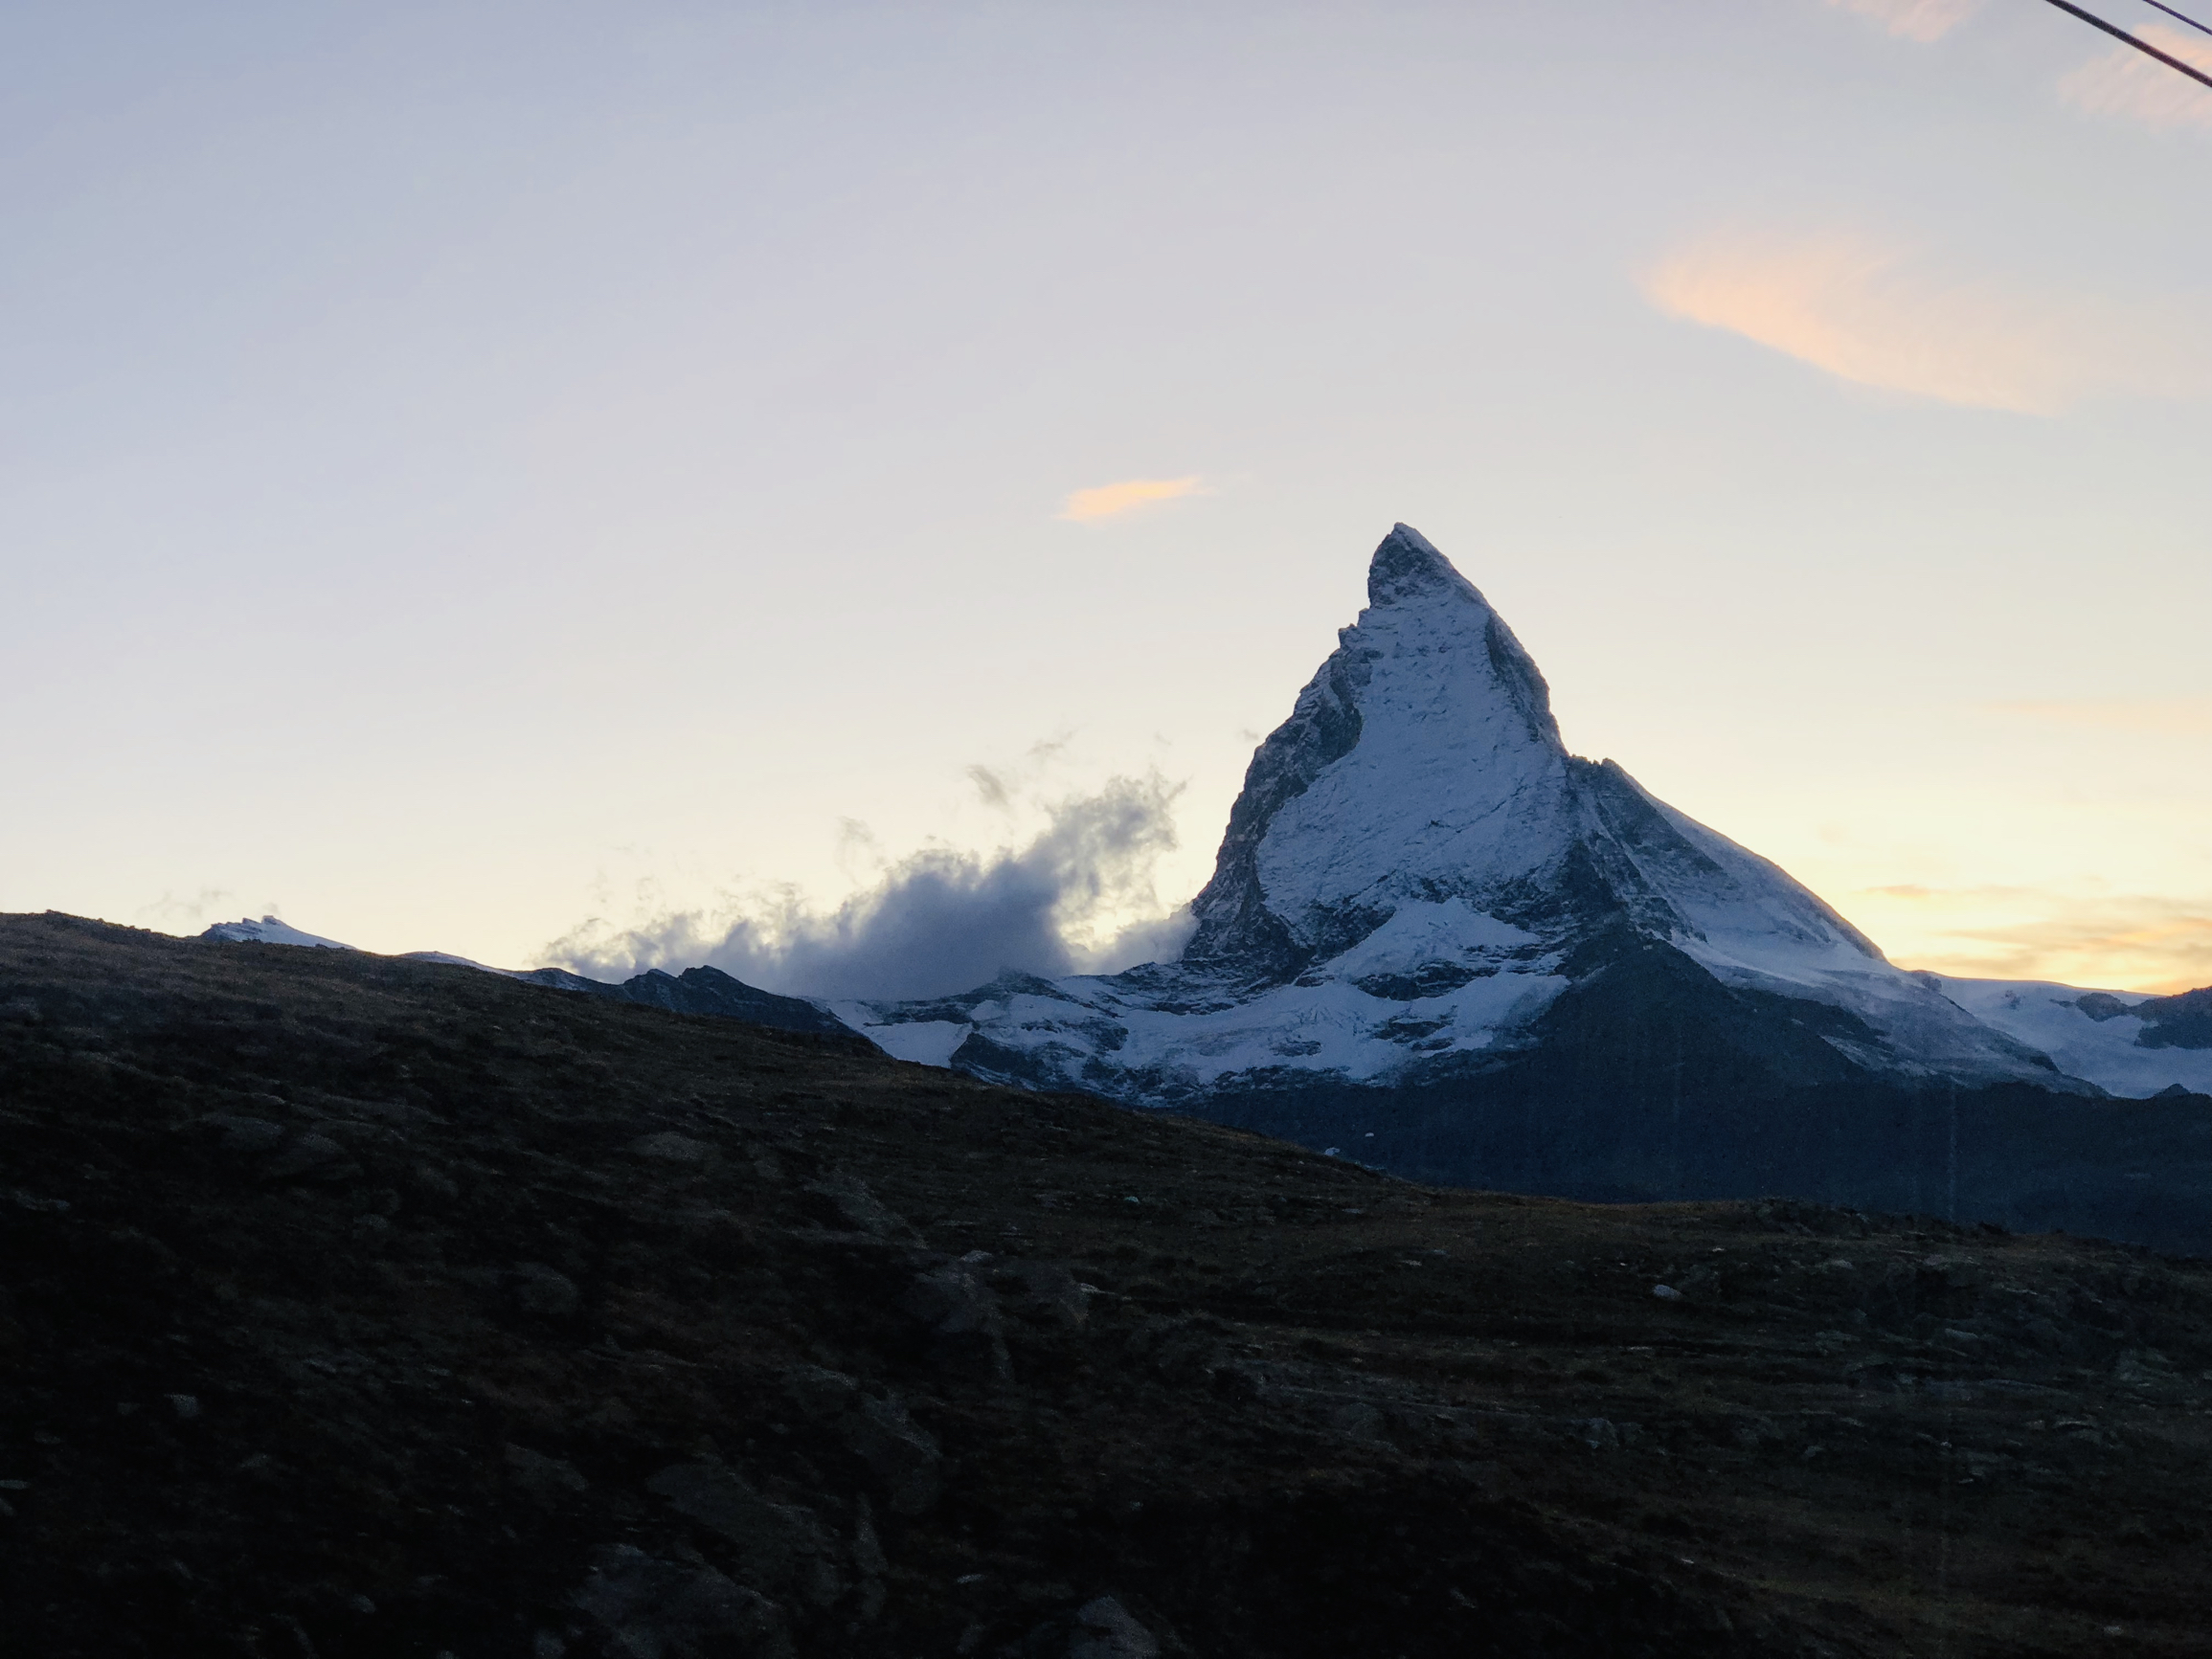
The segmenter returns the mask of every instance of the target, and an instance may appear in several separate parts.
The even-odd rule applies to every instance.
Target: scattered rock
[[[1372,1403],[1363,1401],[1348,1401],[1334,1406],[1327,1415],[1327,1423],[1337,1433],[1357,1441],[1379,1445],[1388,1444],[1387,1420],[1383,1412]]]
[[[553,1509],[564,1499],[589,1491],[589,1483],[572,1464],[510,1443],[504,1446],[504,1460],[510,1485],[540,1509]]]
[[[1078,1609],[1074,1615],[1073,1629],[1068,1648],[1068,1659],[1158,1659],[1162,1651],[1160,1641],[1115,1598],[1111,1595],[1098,1597]]]
[[[857,1379],[843,1373],[808,1364],[801,1364],[787,1370],[784,1379],[786,1391],[801,1415],[811,1420],[833,1418],[857,1407],[863,1394]]]
[[[942,1491],[942,1453],[935,1437],[910,1421],[902,1407],[891,1401],[866,1397],[839,1424],[840,1439],[880,1483],[885,1503],[894,1514],[911,1517],[923,1514],[936,1505]]]
[[[1027,1324],[1073,1333],[1085,1329],[1089,1318],[1089,1292],[1066,1267],[1055,1263],[1024,1261],[1012,1264],[993,1275],[993,1279],[1017,1291],[1009,1306],[1016,1316]]]
[[[1653,1287],[1653,1295],[1659,1299],[1671,1301],[1682,1299],[1682,1292],[1670,1285],[1660,1283]]]
[[[326,1135],[310,1131],[294,1133],[272,1155],[260,1163],[256,1172],[261,1179],[272,1183],[295,1180],[309,1180],[335,1184],[361,1177],[365,1173],[341,1144]]]
[[[879,1579],[889,1572],[889,1563],[874,1526],[871,1507],[866,1495],[862,1494],[855,1499],[856,1518],[854,1538],[851,1554],[854,1566],[865,1578]]]
[[[2114,1381],[2125,1387],[2145,1388],[2174,1383],[2179,1380],[2171,1362],[2159,1350],[2144,1348],[2124,1351],[2114,1365],[2112,1373]]]
[[[1161,1380],[1182,1387],[1200,1382],[1228,1361],[1223,1328],[1208,1318],[1151,1319],[1132,1333],[1125,1343],[1132,1357],[1140,1358]]]
[[[1579,1437],[1594,1450],[1617,1450],[1622,1443],[1622,1436],[1614,1424],[1607,1419],[1600,1417],[1580,1422],[1575,1425]]]
[[[811,1510],[770,1502],[734,1471],[716,1462],[704,1459],[666,1468],[646,1483],[648,1491],[667,1500],[679,1512],[726,1538],[735,1547],[744,1580],[777,1594],[797,1594],[820,1609],[833,1605],[845,1592],[834,1541]]]
[[[643,1135],[629,1143],[628,1151],[638,1156],[677,1165],[695,1167],[702,1166],[711,1157],[713,1150],[709,1144],[676,1132],[668,1131]]]
[[[1208,1374],[1208,1388],[1214,1397],[1227,1401],[1248,1403],[1258,1401],[1266,1395],[1268,1384],[1266,1374],[1254,1366],[1231,1363],[1216,1367]]]
[[[964,1263],[951,1263],[915,1278],[899,1303],[902,1311],[929,1330],[931,1358],[942,1368],[981,1379],[1004,1380],[1012,1374],[996,1296],[973,1267]]]
[[[941,1451],[935,1438],[914,1424],[898,1402],[868,1396],[854,1378],[818,1366],[800,1365],[785,1373],[785,1391],[801,1415],[814,1423],[830,1423],[838,1442],[868,1468],[892,1513],[910,1516],[921,1514],[934,1506],[940,1492]]]
[[[1782,1432],[1772,1421],[1762,1416],[1750,1415],[1735,1419],[1729,1426],[1729,1436],[1736,1445],[1747,1449],[1755,1449],[1785,1438]]]
[[[885,1207],[859,1177],[841,1172],[810,1184],[804,1190],[813,1218],[824,1223],[884,1239],[914,1237],[914,1230],[906,1221]]]
[[[219,1135],[218,1145],[223,1152],[243,1156],[256,1156],[272,1152],[282,1142],[287,1132],[283,1125],[260,1118],[228,1114],[214,1114],[199,1120],[199,1126]]]
[[[196,1421],[201,1415],[201,1405],[199,1400],[193,1395],[182,1393],[169,1393],[166,1397],[176,1420],[183,1422]]]
[[[622,1659],[791,1659],[794,1647],[780,1607],[757,1592],[741,1586],[712,1567],[676,1562],[653,1557],[631,1545],[614,1545],[601,1552],[589,1578],[571,1599],[575,1607],[603,1629],[611,1652]]]
[[[420,1164],[412,1171],[412,1182],[418,1200],[425,1200],[436,1206],[449,1205],[461,1198],[461,1187],[448,1173],[433,1165]]]
[[[580,1303],[579,1289],[568,1277],[547,1265],[538,1263],[522,1263],[515,1268],[512,1283],[514,1300],[525,1312],[551,1318],[563,1318],[575,1314]]]

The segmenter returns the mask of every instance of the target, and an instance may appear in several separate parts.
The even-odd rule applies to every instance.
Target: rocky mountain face
[[[1074,1087],[1277,1132],[1423,1178],[1622,1199],[1789,1192],[2204,1245],[2206,1233],[2212,1041],[2193,1004],[2167,1012],[2111,995],[1975,1012],[1958,983],[1898,969],[1831,908],[1774,865],[1650,796],[1618,764],[1571,756],[1561,740],[1543,676],[1493,607],[1419,532],[1399,525],[1373,553],[1366,609],[1253,757],[1182,958],[1106,977],[1006,977],[960,997],[836,1010],[892,1053],[1032,1087]],[[2163,1102],[2112,1102],[2100,1071],[2156,1095]],[[2048,1030],[2064,1024],[2075,1070],[2054,1062]]]
[[[2212,1361],[2212,1267],[2119,1245],[1782,1202],[1601,1206],[1422,1186],[1220,1126],[896,1064],[863,1044],[363,953],[180,940],[53,915],[0,922],[0,1650],[28,1659],[1892,1659],[2202,1654]]]

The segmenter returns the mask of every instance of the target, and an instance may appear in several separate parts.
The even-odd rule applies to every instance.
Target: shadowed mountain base
[[[1564,995],[1539,1024],[1531,1052],[1382,1088],[1303,1081],[1225,1091],[1182,1104],[1210,1120],[1326,1149],[1411,1178],[1609,1201],[1794,1195],[1818,1201],[1996,1223],[2022,1232],[2065,1229],[2195,1255],[2212,1255],[2212,1099],[2178,1090],[2148,1100],[2096,1098],[2017,1084],[1908,1086],[1862,1072],[1823,1041],[1819,1022],[1847,1028],[1849,1014],[1719,984],[1665,945],[1638,944]]]
[[[549,1659],[858,1654],[1141,1659],[1147,1656],[2200,1653],[2212,1399],[2212,1267],[2118,1247],[1773,1202],[1604,1207],[1416,1186],[1250,1134],[1074,1096],[1026,1094],[890,1061],[859,1044],[556,992],[458,968],[274,947],[184,943],[59,917],[0,919],[0,1586],[11,1654]]]

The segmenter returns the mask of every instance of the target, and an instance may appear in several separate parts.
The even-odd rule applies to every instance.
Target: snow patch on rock
[[[274,916],[265,916],[257,921],[248,917],[237,922],[214,924],[198,936],[204,939],[269,944],[351,951],[353,947],[329,938],[305,932],[291,927]]]

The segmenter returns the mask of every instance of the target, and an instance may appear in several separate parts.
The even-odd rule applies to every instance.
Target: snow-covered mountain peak
[[[967,995],[909,1003],[849,1002],[836,1012],[895,1054],[997,1078],[1092,1089],[1149,1104],[1268,1097],[1312,1087],[1315,1102],[1380,1099],[1371,1090],[1462,1088],[1540,1063],[1613,1100],[1679,1098],[1685,1043],[1712,1039],[1731,1087],[1820,1087],[1847,1077],[2024,1083],[2085,1093],[2023,1035],[1962,1007],[1933,976],[1903,972],[1819,898],[1773,864],[1655,797],[1619,765],[1571,756],[1561,740],[1543,676],[1495,609],[1431,542],[1401,523],[1373,550],[1365,608],[1252,759],[1181,960],[1055,981],[1008,975]],[[2066,1016],[2093,1034],[2098,1015],[2069,1003]]]
[[[1183,960],[1277,982],[1362,939],[1406,901],[1462,897],[1486,907],[1498,890],[1549,868],[1563,859],[1576,826],[1569,767],[1541,673],[1487,600],[1418,532],[1401,524],[1376,549],[1368,573],[1369,604],[1304,689],[1287,719],[1255,752],[1218,857],[1216,874],[1193,905],[1200,925]]]

